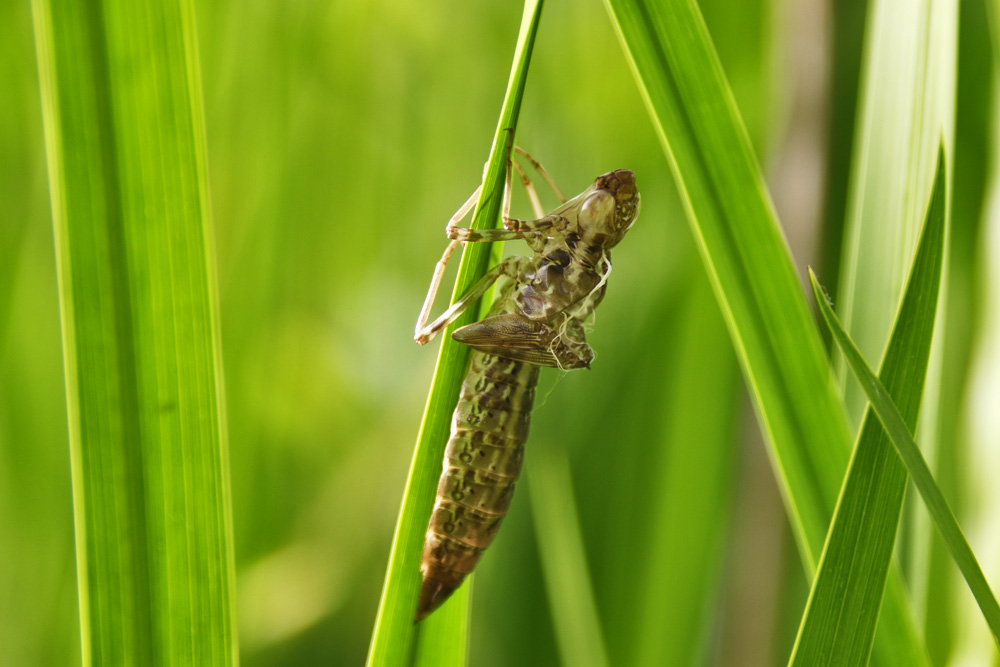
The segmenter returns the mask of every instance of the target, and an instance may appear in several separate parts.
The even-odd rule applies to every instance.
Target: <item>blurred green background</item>
[[[443,223],[476,186],[491,143],[521,12],[511,2],[222,2],[196,3],[219,280],[235,529],[241,657],[246,665],[361,664],[366,653],[407,470],[436,354],[412,343],[412,329],[434,264],[444,246]],[[615,254],[614,276],[589,340],[599,355],[590,372],[543,374],[525,475],[501,537],[477,571],[472,606],[471,665],[557,664],[559,657],[532,524],[532,455],[538,449],[569,460],[587,559],[611,664],[629,664],[646,650],[688,664],[774,665],[787,657],[808,590],[756,423],[658,140],[601,3],[549,2],[544,11],[516,141],[540,159],[568,195],[582,191],[596,175],[617,167],[635,170],[643,198],[642,216]],[[0,662],[13,665],[60,665],[78,662],[79,646],[69,467],[56,280],[30,7],[26,2],[0,3],[0,549]],[[866,3],[702,0],[701,5],[762,164],[800,272],[812,263],[829,289],[835,289]],[[945,365],[956,442],[996,444],[1000,426],[980,416],[997,408],[997,284],[984,257],[1000,235],[981,223],[990,191],[992,76],[982,4],[965,2],[962,16],[952,263],[952,317],[965,339]],[[694,653],[658,653],[635,617],[652,543],[683,551],[688,531],[702,531],[708,577],[666,583],[663,614],[675,589],[688,585],[705,599],[700,617],[662,619]],[[974,530],[995,505],[987,477],[960,455],[942,474],[973,525],[969,536],[995,578],[1000,554]],[[958,610],[953,627],[940,629],[937,662],[968,654]],[[953,581],[944,597],[968,607],[968,595]],[[516,192],[514,215],[528,216],[523,196]]]

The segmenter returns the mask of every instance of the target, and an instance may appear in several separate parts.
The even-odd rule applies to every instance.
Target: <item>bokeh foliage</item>
[[[479,181],[507,79],[521,8],[506,1],[241,3],[207,0],[196,3],[217,256],[230,443],[241,660],[248,665],[361,664],[367,650],[392,534],[435,354],[412,343],[411,332],[433,265],[444,246],[443,224]],[[545,8],[519,124],[518,143],[541,159],[567,193],[582,190],[597,173],[622,166],[636,170],[644,199],[641,219],[615,254],[615,271],[590,340],[598,355],[591,372],[543,374],[526,466],[530,478],[532,449],[549,448],[569,462],[582,543],[610,664],[775,664],[787,659],[808,589],[739,375],[731,346],[674,191],[669,168],[601,3],[549,1]],[[79,655],[71,496],[55,269],[29,4],[3,2],[0,9],[0,366],[0,645],[7,664],[73,664]],[[834,286],[849,167],[865,1],[811,3],[701,1],[700,5],[790,238],[797,269],[819,263],[824,284]],[[947,316],[957,347],[946,357],[941,429],[959,448],[939,451],[955,506],[989,517],[989,489],[970,486],[977,431],[967,426],[966,379],[978,362],[973,333],[996,307],[996,285],[984,285],[979,240],[996,221],[980,224],[990,193],[994,70],[984,21],[964,18],[983,9],[975,0],[962,4],[956,128],[954,230],[947,270],[967,288]],[[474,665],[556,664],[561,656],[534,531],[532,480],[522,485],[501,536],[476,573],[469,650]],[[826,184],[813,203],[828,214],[821,231],[791,213],[795,192],[781,176],[793,151],[802,81],[792,69],[801,46],[794,33],[807,10],[835,21],[828,46],[834,93],[807,112],[822,119],[815,147]],[[927,578],[927,635],[935,665],[962,651],[991,651],[940,609],[972,605],[946,557],[927,573],[905,559],[910,583]],[[930,531],[914,521],[905,543],[926,543]],[[997,555],[983,567],[995,578]]]

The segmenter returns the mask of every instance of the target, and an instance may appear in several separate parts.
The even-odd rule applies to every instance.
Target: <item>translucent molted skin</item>
[[[438,607],[473,570],[483,552],[491,544],[508,509],[521,469],[540,366],[481,352],[472,352],[469,371],[464,381],[453,419],[451,436],[446,449],[445,467],[439,482],[436,500],[426,537],[421,568],[423,580],[417,616],[419,620]]]
[[[509,278],[484,320],[455,330],[453,338],[473,348],[453,420],[434,507],[426,535],[421,567],[423,579],[416,619],[421,620],[444,602],[463,582],[493,540],[507,512],[522,465],[540,367],[588,368],[595,355],[586,340],[583,324],[603,298],[611,269],[610,250],[622,239],[638,215],[640,200],[633,171],[619,169],[600,176],[587,190],[537,221],[505,220],[505,229],[481,231],[449,227],[452,238],[468,242],[522,238],[535,253],[532,257],[509,257],[492,269],[483,282],[457,302],[464,310],[486,286],[501,277]],[[461,310],[456,307],[425,330],[418,325],[418,342],[425,342]]]

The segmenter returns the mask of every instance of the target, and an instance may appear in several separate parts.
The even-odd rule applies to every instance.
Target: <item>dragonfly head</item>
[[[634,172],[622,169],[609,172],[598,177],[585,195],[578,218],[581,235],[594,245],[609,249],[615,246],[624,236],[635,220],[640,210],[640,196],[636,185]]]

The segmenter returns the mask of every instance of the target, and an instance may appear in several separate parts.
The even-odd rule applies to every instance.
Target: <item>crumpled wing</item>
[[[506,313],[485,318],[481,321],[459,328],[452,335],[455,340],[477,350],[536,365],[566,369],[588,368],[594,356],[592,349],[582,340],[575,340],[543,323],[529,319],[519,313]],[[582,338],[582,329],[576,334]]]

